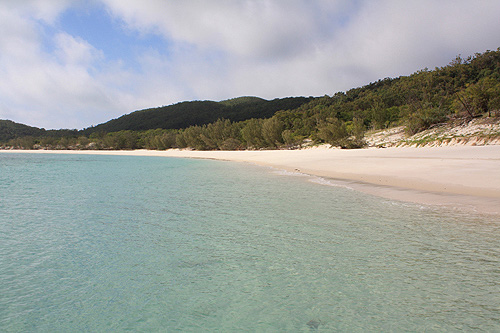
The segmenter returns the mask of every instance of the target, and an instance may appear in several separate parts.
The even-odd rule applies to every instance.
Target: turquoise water
[[[285,175],[269,169],[228,162],[150,157],[14,154],[0,154],[0,331],[14,332],[135,331],[231,332],[238,331],[278,332],[343,331],[411,331],[500,330],[500,219],[395,202],[362,194],[345,188],[320,185],[312,182],[310,178]]]

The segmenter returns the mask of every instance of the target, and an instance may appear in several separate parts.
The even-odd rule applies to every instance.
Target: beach
[[[479,213],[487,213],[500,214],[500,146],[496,145],[486,146],[460,146],[409,148],[376,148],[352,150],[344,150],[319,147],[297,150],[233,151],[201,151],[179,150],[155,151],[144,150],[126,151],[49,151],[45,150],[25,151],[2,151],[6,152],[91,154],[176,157],[181,158],[197,158],[250,163],[296,173],[300,173],[325,178],[330,184],[344,186],[370,194],[392,199],[429,205],[437,205],[475,211]]]

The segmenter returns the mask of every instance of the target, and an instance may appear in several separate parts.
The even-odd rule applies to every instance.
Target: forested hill
[[[241,97],[221,102],[205,101],[182,102],[174,105],[133,112],[102,124],[80,131],[46,131],[10,122],[2,122],[0,129],[0,148],[49,149],[157,149],[180,148],[207,149],[256,149],[301,147],[305,142],[328,143],[336,147],[351,148],[362,147],[366,144],[365,131],[385,129],[396,126],[404,126],[407,137],[442,124],[467,124],[479,118],[495,123],[500,119],[500,48],[495,51],[488,51],[463,59],[459,56],[444,67],[420,70],[408,76],[382,79],[364,86],[316,98],[301,97],[267,100],[254,97]]]
[[[4,120],[0,119],[0,142],[6,142],[13,139],[27,137],[51,137],[55,138],[70,137],[76,136],[79,132],[76,130],[61,129],[59,130],[46,130],[42,128],[38,128],[14,122],[10,120]]]
[[[278,111],[295,109],[311,101],[313,97],[292,97],[272,100],[271,101],[256,97],[240,97],[220,102],[208,101],[195,101],[183,102],[172,105],[136,111],[96,126],[83,130],[83,134],[88,135],[95,132],[116,132],[124,130],[142,131],[153,129],[182,129],[196,125],[203,125],[212,123],[219,119],[226,119],[235,122],[242,121],[253,118],[270,118]]]
[[[0,120],[0,142],[9,140],[17,137],[30,136],[42,136],[46,134],[46,130],[22,124],[16,123],[12,121],[8,120]]]

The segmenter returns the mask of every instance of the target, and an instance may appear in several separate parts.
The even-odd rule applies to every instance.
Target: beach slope
[[[393,199],[423,203],[467,207],[484,213],[500,213],[500,145],[488,146],[454,146],[427,148],[398,148],[345,150],[320,147],[298,150],[236,151],[192,151],[184,150],[150,151],[145,150],[127,151],[49,151],[53,153],[66,153],[155,156],[211,159],[244,162],[317,176],[340,182],[356,190]],[[47,151],[28,151],[32,152],[49,152]]]

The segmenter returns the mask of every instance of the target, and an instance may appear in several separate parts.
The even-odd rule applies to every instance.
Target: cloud
[[[69,66],[81,66],[88,67],[92,65],[92,63],[102,57],[101,52],[85,41],[77,37],[76,38],[65,33],[57,33],[54,39],[56,49],[55,53],[59,59],[60,63]]]
[[[52,38],[53,46],[52,52],[46,52],[44,45],[43,25],[36,19],[26,19],[23,11],[13,11],[7,12],[0,9],[2,26],[4,32],[0,38],[0,96],[2,103],[0,118],[14,119],[26,123],[49,128],[58,127],[76,127],[81,126],[82,120],[94,117],[100,111],[104,112],[106,108],[111,109],[118,109],[110,97],[109,89],[101,84],[92,73],[93,66],[101,60],[100,52],[84,41],[63,33],[58,33]]]
[[[496,49],[500,44],[500,38],[496,32],[500,27],[500,22],[497,18],[500,11],[500,4],[496,1],[479,1],[475,2],[463,1],[404,1],[388,0],[367,3],[350,21],[344,32],[343,37],[338,41],[342,50],[338,57],[364,68],[367,73],[372,72],[371,76],[396,76],[410,73],[416,70],[437,65],[444,65],[460,53],[468,55],[488,49]]]
[[[15,12],[25,17],[29,17],[49,23],[53,22],[61,12],[67,8],[70,4],[74,4],[84,1],[82,0],[18,0],[14,1],[2,1],[2,11]]]
[[[185,1],[181,2],[165,1],[152,1],[139,3],[132,1],[104,0],[112,13],[127,23],[130,29],[161,34],[172,45],[176,46],[175,54],[169,56],[177,69],[175,77],[177,83],[191,88],[194,98],[227,98],[242,94],[255,94],[268,98],[281,97],[293,94],[323,94],[332,89],[321,85],[325,83],[324,69],[327,65],[328,57],[324,51],[334,39],[341,35],[342,17],[353,8],[352,1],[231,1]]]
[[[500,3],[495,0],[444,0],[440,1],[422,0],[356,0],[265,0],[213,1],[191,0],[176,1],[154,0],[137,1],[133,0],[19,0],[0,3],[0,111],[0,117],[47,128],[71,127],[82,128],[108,120],[137,109],[170,104],[184,100],[203,99],[219,100],[244,95],[254,95],[266,98],[331,94],[366,84],[380,78],[406,75],[425,67],[444,66],[458,54],[465,56],[499,47]],[[105,10],[119,33],[127,36],[127,42],[136,39],[141,46],[129,48],[130,52],[117,49],[110,55],[75,32],[64,31],[58,20],[67,10],[85,11],[89,8]],[[154,43],[144,44],[147,37],[153,35]]]
[[[477,2],[448,0],[438,2],[429,0],[409,1],[384,0],[376,1],[308,1],[304,0],[280,1],[253,0],[231,1],[204,1],[190,0],[181,2],[154,0],[146,2],[115,0],[103,0],[114,14],[124,20],[131,29],[161,34],[172,43],[188,43],[196,50],[199,60],[210,59],[214,53],[225,59],[218,64],[231,66],[231,71],[225,71],[223,67],[219,67],[221,73],[214,79],[229,82],[233,90],[220,84],[219,89],[220,95],[246,91],[256,91],[262,96],[283,96],[291,94],[318,94],[329,93],[368,83],[383,77],[407,74],[423,68],[444,65],[460,53],[467,55],[499,47],[500,39],[496,33],[500,27],[497,17],[500,12],[499,1],[483,0]],[[196,68],[199,64],[189,55],[180,65],[192,60],[191,67]],[[201,87],[200,91],[214,89]],[[204,81],[194,78],[196,82]]]
[[[203,1],[169,1],[153,0],[146,3],[133,1],[111,0],[103,0],[116,15],[124,19],[132,28],[147,32],[157,32],[162,34],[167,38],[196,45],[201,48],[210,50],[217,49],[228,53],[250,58],[257,57],[280,56],[298,51],[294,44],[300,39],[304,41],[310,38],[314,24],[310,19],[314,6],[309,6],[303,1]]]

